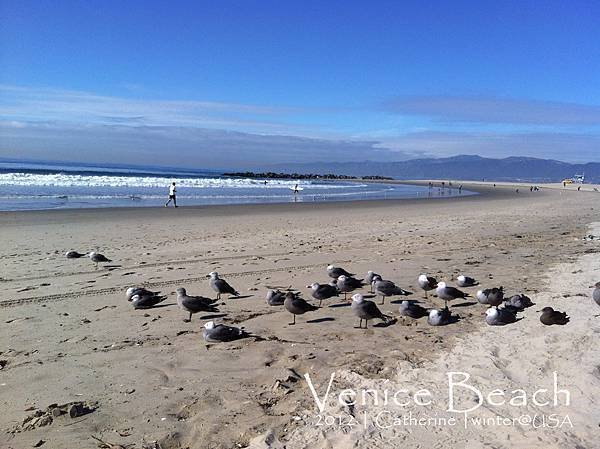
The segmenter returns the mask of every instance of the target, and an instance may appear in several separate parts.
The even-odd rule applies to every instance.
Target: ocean
[[[429,189],[425,187],[341,180],[310,180],[266,179],[224,177],[221,172],[191,169],[166,168],[149,166],[94,165],[66,163],[10,161],[0,163],[0,211],[117,207],[153,207],[162,206],[168,198],[168,186],[175,181],[177,185],[177,200],[179,206],[263,203],[312,202],[384,199],[446,197],[458,195],[458,189]],[[296,185],[301,189],[298,193],[293,193]],[[466,195],[473,194],[463,190],[460,194]]]

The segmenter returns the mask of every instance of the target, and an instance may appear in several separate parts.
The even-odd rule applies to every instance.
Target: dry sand
[[[4,409],[0,417],[0,448],[27,448],[43,440],[43,448],[97,448],[100,440],[134,448],[225,448],[242,447],[305,448],[395,447],[596,448],[600,417],[600,358],[597,347],[600,319],[588,286],[600,279],[600,240],[583,241],[584,234],[600,235],[598,192],[544,187],[541,192],[478,183],[471,186],[483,195],[453,199],[247,206],[0,213],[1,246],[0,299],[0,393]],[[291,317],[282,308],[266,306],[264,298],[267,287],[296,288],[309,298],[307,283],[328,281],[324,268],[330,263],[342,265],[362,277],[371,268],[412,292],[425,306],[440,306],[438,298],[423,299],[415,280],[421,271],[452,282],[459,273],[471,275],[487,286],[504,286],[508,294],[525,291],[536,304],[514,325],[494,329],[483,323],[484,306],[467,302],[453,307],[462,320],[444,328],[432,328],[426,322],[401,319],[394,325],[359,330],[349,308],[340,301],[328,301],[321,310],[298,318],[296,327],[287,325]],[[555,428],[526,425],[471,425],[379,426],[359,421],[366,415],[371,420],[382,411],[389,417],[412,413],[424,416],[447,416],[447,371],[469,372],[471,383],[487,394],[493,389],[533,391],[552,387],[552,372],[558,373],[559,386],[571,392],[570,406],[538,406],[482,405],[469,418],[568,415],[573,424]],[[174,290],[182,285],[192,294],[211,295],[205,275],[217,269],[244,297],[222,300],[220,322],[241,326],[263,338],[207,345],[201,337],[202,314],[186,324],[175,302]],[[333,400],[343,388],[430,390],[435,401],[429,406],[363,405],[341,406]],[[73,418],[63,415],[30,430],[17,431],[28,416],[53,404],[76,402],[98,403],[94,412]],[[348,418],[354,413],[360,426],[319,425],[317,406],[304,379],[298,376],[308,373],[319,395],[323,395],[332,372],[335,376],[325,415]],[[123,295],[127,286],[145,284],[170,296],[159,308],[134,311]],[[572,322],[563,327],[543,327],[535,311],[547,304],[569,313]],[[115,262],[97,270],[88,259],[67,260],[63,253],[71,248],[86,251],[97,248]],[[397,316],[397,304],[387,301],[381,310]],[[460,396],[462,408],[473,403],[474,394]]]

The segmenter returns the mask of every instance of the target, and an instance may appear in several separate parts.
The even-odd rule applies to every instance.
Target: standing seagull
[[[393,318],[389,316],[382,313],[377,306],[373,301],[365,300],[362,295],[358,294],[352,295],[352,303],[351,308],[354,314],[360,319],[359,324],[359,328],[362,328],[362,320],[366,320],[365,329],[369,328],[368,327],[368,321],[372,319],[376,318],[380,319],[386,323]]]
[[[208,342],[227,342],[247,337],[249,334],[240,328],[220,324],[216,325],[213,320],[204,324],[203,335],[204,340]]]
[[[295,325],[295,316],[304,314],[304,313],[313,311],[318,310],[318,307],[311,304],[307,302],[302,298],[293,294],[292,292],[288,292],[285,297],[284,306],[288,312],[293,313],[293,322],[287,324],[291,325]]]
[[[235,296],[239,296],[239,293],[223,279],[219,278],[219,274],[216,272],[209,273],[210,278],[209,283],[210,287],[217,293],[217,300],[220,300],[222,294],[227,294]]]
[[[190,322],[193,314],[203,311],[206,312],[218,312],[218,309],[214,305],[215,300],[200,296],[188,296],[185,288],[177,288],[177,303],[181,309],[189,313],[189,318],[183,320],[186,322]]]
[[[319,307],[321,307],[322,301],[328,299],[332,297],[339,297],[339,292],[337,286],[333,286],[329,284],[324,284],[314,283],[306,287],[312,289],[311,294],[313,298],[319,300]]]
[[[438,284],[436,279],[432,277],[428,276],[424,274],[421,274],[418,278],[418,283],[419,287],[425,291],[425,298],[429,297],[427,292],[436,288]]]
[[[96,268],[98,268],[98,264],[100,263],[113,262],[102,254],[93,251],[88,254],[93,263],[94,262],[96,266]]]
[[[502,309],[498,309],[497,307],[490,307],[486,312],[485,320],[488,325],[495,326],[502,326],[508,324],[513,323],[517,321],[516,315],[516,311],[511,310],[506,308]]]
[[[473,278],[468,276],[460,275],[457,278],[457,285],[460,287],[468,287],[477,285],[479,283]]]
[[[541,311],[542,313],[540,317],[540,321],[545,325],[566,325],[570,319],[565,312],[556,311],[551,307],[544,307]]]
[[[373,271],[369,270],[364,280],[366,284],[370,285],[370,292],[373,293],[373,281],[377,279],[382,279],[382,276],[378,274]]]
[[[385,297],[399,295],[406,296],[411,294],[410,292],[406,291],[399,287],[395,285],[392,281],[382,280],[373,280],[374,292],[375,294],[382,297],[382,301],[381,304],[384,304],[385,300]]]
[[[400,303],[399,309],[400,315],[409,317],[417,319],[428,315],[428,311],[424,308],[418,304],[417,304],[412,301],[405,300]]]
[[[595,288],[592,294],[592,298],[597,305],[600,306],[600,282],[598,282],[592,286],[589,287],[591,288]],[[596,315],[596,317],[600,316],[600,315]]]
[[[363,282],[351,276],[342,275],[338,277],[336,285],[338,290],[344,294],[344,299],[347,300],[347,293],[351,292],[360,287],[364,286]]]
[[[341,275],[345,276],[350,277],[354,276],[354,274],[348,272],[342,268],[333,266],[334,265],[328,265],[327,270],[328,276],[334,279],[338,279]]]
[[[433,326],[441,326],[449,324],[452,322],[453,318],[449,309],[446,307],[440,310],[436,309],[432,309],[429,313],[428,319],[428,323]]]
[[[485,304],[497,307],[503,302],[504,298],[504,293],[503,288],[501,285],[499,288],[495,288],[489,289],[479,290],[476,295],[478,300],[481,304]]]
[[[465,298],[469,296],[468,294],[451,286],[447,286],[445,282],[439,282],[436,289],[436,293],[439,298],[445,301],[445,307],[447,310],[447,302],[456,299],[461,298]]]

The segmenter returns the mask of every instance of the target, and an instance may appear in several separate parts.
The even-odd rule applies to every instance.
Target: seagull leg
[[[293,314],[293,321],[292,323],[288,323],[288,325],[295,325],[295,314]]]
[[[382,303],[381,301],[380,305],[383,305],[385,301],[385,296],[382,295]]]
[[[322,300],[320,300],[319,305],[320,308],[322,304]]]
[[[365,330],[368,329],[368,319],[365,319]]]
[[[425,292],[425,299],[428,299],[428,293],[426,289]]]

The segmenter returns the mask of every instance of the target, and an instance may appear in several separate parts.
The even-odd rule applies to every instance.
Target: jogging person
[[[169,198],[167,202],[166,201],[165,206],[166,208],[173,199],[174,207],[178,207],[176,203],[176,184],[174,181],[171,186],[169,188]]]

